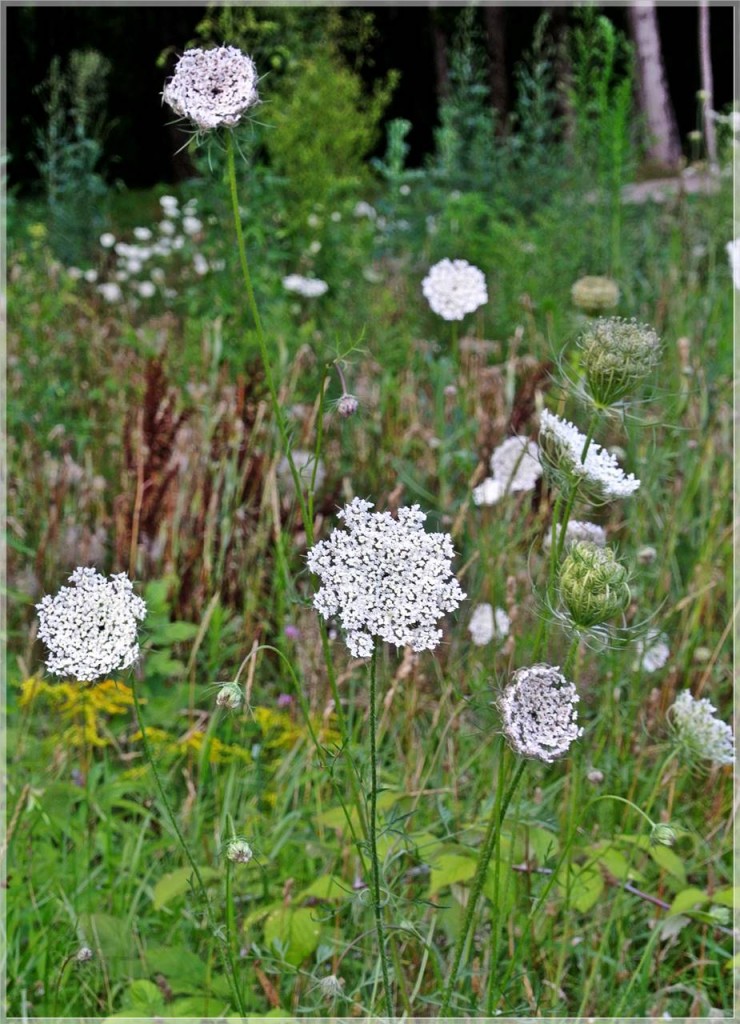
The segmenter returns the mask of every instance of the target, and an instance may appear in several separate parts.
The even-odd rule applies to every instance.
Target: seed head
[[[578,627],[587,629],[607,621],[625,610],[630,600],[627,569],[618,562],[612,549],[581,541],[572,545],[560,568],[559,587],[560,595],[569,612],[574,624]]]
[[[580,340],[581,358],[589,391],[595,404],[604,407],[612,406],[630,393],[639,382],[649,375],[657,365],[661,352],[661,343],[655,331],[647,325],[619,318],[599,318],[588,325]]]
[[[345,982],[344,979],[340,979],[335,974],[330,974],[319,981],[317,986],[322,996],[328,1000],[333,1000],[343,995]]]
[[[499,702],[503,720],[503,731],[513,749],[520,755],[549,763],[566,754],[573,742],[582,735],[583,729],[578,727],[576,705],[579,699],[575,686],[567,681],[558,668],[542,664],[515,671]]]
[[[231,682],[224,685],[220,688],[216,697],[216,706],[231,710],[235,710],[241,705],[243,698],[243,694],[241,689],[237,683]]]
[[[73,677],[80,681],[92,682],[113,672],[129,668],[139,657],[138,625],[146,616],[146,603],[134,594],[132,584],[125,572],[115,575],[108,580],[93,568],[78,567],[68,579],[75,587],[62,587],[54,597],[47,595],[36,606],[40,623],[38,635],[48,648],[46,667],[54,675]]]
[[[372,656],[375,638],[418,651],[435,649],[442,636],[435,622],[446,612],[454,611],[465,596],[452,572],[451,561],[454,554],[451,538],[446,534],[424,532],[426,516],[417,505],[400,508],[396,519],[389,512],[371,513],[372,503],[356,498],[338,513],[347,530],[335,529],[327,540],[319,542],[307,553],[308,568],[320,577],[323,584],[314,596],[314,605],[326,620],[338,614],[347,638],[347,646],[354,657],[364,658]]]
[[[258,102],[256,67],[251,58],[235,47],[224,46],[208,50],[196,48],[186,51],[179,59],[173,76],[165,86],[162,98],[177,114],[192,121],[199,130],[206,131],[221,127],[232,128],[237,125],[246,111]]]
[[[252,860],[253,856],[252,850],[248,843],[244,840],[234,838],[227,844],[226,853],[227,859],[234,863],[246,864]]]
[[[609,277],[588,275],[581,278],[574,283],[571,290],[573,304],[590,315],[596,315],[617,306],[620,296],[618,284]]]

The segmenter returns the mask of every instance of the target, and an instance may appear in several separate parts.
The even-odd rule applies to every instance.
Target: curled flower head
[[[586,541],[601,547],[606,545],[606,532],[600,525],[588,522],[576,520],[569,520],[566,529],[564,545],[566,549],[578,541]],[[552,534],[549,530],[543,538],[543,547],[549,551],[552,541]],[[556,543],[560,541],[561,525],[556,523],[555,527]]]
[[[619,301],[620,293],[617,283],[610,278],[603,276],[588,275],[581,278],[574,283],[571,290],[573,304],[591,316],[616,307]]]
[[[517,435],[505,439],[492,453],[490,463],[493,478],[499,481],[506,491],[525,491],[533,489],[542,472],[542,468],[538,456],[538,447],[536,443]]]
[[[677,697],[674,703],[668,710],[669,719],[673,727],[677,744],[692,759],[707,760],[719,765],[733,764],[735,759],[733,731],[730,726],[715,717],[716,709],[708,699],[695,699],[688,690],[684,690]]]
[[[132,584],[125,572],[115,575],[108,580],[94,569],[79,567],[68,577],[74,587],[62,587],[54,597],[47,595],[36,606],[40,623],[38,636],[48,647],[47,669],[54,675],[74,677],[80,681],[92,682],[113,672],[129,668],[139,657],[138,625],[146,616],[146,603],[134,594]]]
[[[567,490],[575,484],[583,484],[597,498],[605,500],[630,496],[640,487],[640,481],[631,474],[625,474],[619,466],[615,457],[592,441],[583,455],[588,439],[574,425],[543,408],[541,415],[539,442],[541,460],[545,471]]]
[[[234,838],[227,843],[226,850],[226,855],[227,859],[234,863],[247,864],[253,859],[253,851],[246,841],[238,838]]]
[[[466,314],[473,312],[488,301],[488,296],[485,277],[481,270],[462,259],[453,260],[444,259],[431,267],[422,284],[422,291],[433,311],[447,321],[461,321]]]
[[[451,564],[454,552],[449,534],[424,532],[426,516],[417,505],[400,508],[396,519],[389,512],[371,513],[372,503],[356,498],[338,513],[347,530],[335,529],[327,540],[317,543],[307,554],[308,568],[321,578],[322,585],[313,598],[314,605],[325,619],[339,615],[350,654],[360,658],[371,657],[375,637],[400,647],[409,646],[415,651],[433,650],[443,636],[435,623],[444,613],[454,611],[465,596],[453,574]]]
[[[485,646],[493,640],[502,640],[508,635],[511,623],[509,617],[503,609],[499,608],[494,609],[492,605],[487,603],[482,603],[475,607],[471,616],[468,628],[473,643],[477,646]]]
[[[576,627],[587,629],[608,621],[625,610],[630,600],[627,570],[617,559],[612,549],[599,547],[591,543],[580,541],[572,545],[561,566],[559,580],[559,593]]]
[[[661,344],[657,334],[651,327],[629,320],[614,317],[597,319],[588,325],[580,340],[581,358],[589,391],[595,405],[609,407],[622,399],[655,368],[660,358]]]
[[[223,127],[231,128],[237,125],[246,111],[258,102],[256,67],[251,58],[235,47],[224,46],[207,50],[196,48],[184,52],[176,65],[174,75],[164,87],[163,99],[177,114],[190,120],[202,131]]]
[[[241,705],[243,698],[243,694],[241,689],[238,684],[234,682],[223,684],[216,695],[216,706],[231,710],[235,710]]]
[[[520,755],[549,763],[566,754],[572,743],[582,735],[583,729],[578,727],[576,705],[579,699],[574,685],[566,680],[557,667],[540,664],[518,670],[514,673],[499,702],[503,720],[503,731],[513,749]]]

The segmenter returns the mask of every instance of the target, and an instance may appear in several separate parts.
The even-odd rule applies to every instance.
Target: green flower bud
[[[639,324],[635,321],[618,318],[599,318],[589,324],[580,340],[583,366],[589,391],[595,404],[602,407],[608,407],[620,400],[654,369],[660,358],[661,344],[656,332],[648,326]]]
[[[243,699],[243,694],[238,684],[231,682],[223,685],[220,689],[216,697],[216,705],[230,710],[236,710],[240,705]]]
[[[241,839],[234,838],[227,844],[226,851],[227,858],[232,862],[245,864],[252,860],[253,854],[252,850],[248,843]]]
[[[619,303],[620,291],[617,283],[610,278],[602,276],[593,276],[589,275],[581,278],[574,283],[571,289],[571,295],[574,305],[590,315],[596,315],[613,308]]]
[[[677,838],[677,831],[673,826],[663,823],[654,824],[650,834],[649,841],[651,846],[655,845],[659,845],[673,846]]]
[[[561,567],[559,580],[561,597],[577,627],[588,628],[605,622],[624,611],[630,600],[627,569],[618,562],[612,549],[599,547],[589,542],[576,542],[571,548]]]

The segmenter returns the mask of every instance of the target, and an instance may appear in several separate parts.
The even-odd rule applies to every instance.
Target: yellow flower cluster
[[[113,740],[105,733],[105,716],[126,714],[133,703],[132,690],[121,681],[105,680],[91,686],[85,686],[77,682],[49,683],[34,675],[22,683],[19,704],[21,708],[26,708],[40,701],[46,701],[63,722],[70,724],[61,737],[62,742],[69,747],[81,749],[110,746]]]

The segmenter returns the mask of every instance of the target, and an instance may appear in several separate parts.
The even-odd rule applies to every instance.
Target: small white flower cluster
[[[417,505],[399,508],[397,520],[388,512],[371,514],[372,503],[356,498],[337,514],[344,522],[347,530],[334,529],[328,540],[317,543],[307,554],[308,568],[320,577],[322,585],[314,596],[314,605],[325,619],[339,614],[349,651],[354,657],[365,658],[372,656],[375,637],[401,647],[410,646],[414,651],[433,650],[443,637],[435,622],[445,613],[454,611],[465,596],[452,572],[451,562],[454,552],[450,535],[440,533],[426,533],[423,528],[426,516]]]
[[[515,671],[499,702],[503,718],[503,731],[513,749],[520,755],[549,763],[566,754],[572,743],[582,735],[583,729],[578,727],[576,704],[580,701],[575,686],[567,681],[557,668],[542,663]]]
[[[177,114],[192,121],[198,129],[203,131],[222,127],[235,127],[246,111],[258,102],[256,67],[251,58],[235,47],[223,46],[208,50],[196,48],[186,51],[179,59],[173,76],[163,89],[163,99]]]
[[[582,455],[587,438],[574,425],[543,408],[540,423],[540,450],[547,463],[557,472],[581,479],[592,485],[604,499],[623,498],[631,495],[640,487],[640,481],[631,474],[624,474],[615,457],[592,441],[589,446],[584,461]]]
[[[494,609],[490,603],[482,603],[475,607],[471,616],[468,628],[473,643],[477,646],[485,646],[495,639],[502,640],[508,636],[510,628],[510,618],[503,609],[499,608]]]
[[[740,238],[737,238],[727,243],[726,247],[734,286],[735,290],[740,290]]]
[[[55,675],[73,677],[80,681],[92,682],[113,672],[131,667],[140,654],[137,639],[138,625],[146,616],[146,603],[133,593],[133,586],[126,573],[115,574],[108,580],[93,568],[78,567],[68,579],[75,587],[62,587],[54,597],[47,595],[36,605],[40,624],[38,636],[48,647],[47,669]]]
[[[678,696],[668,712],[676,733],[676,737],[680,745],[686,748],[690,755],[722,765],[734,763],[735,758],[733,733],[730,726],[715,717],[716,709],[708,699],[695,699],[688,690],[684,690]]]
[[[328,291],[329,285],[323,280],[316,278],[310,278],[297,274],[291,274],[282,279],[283,286],[287,291],[295,293],[307,298],[320,297]]]
[[[499,501],[501,497],[510,492],[532,490],[542,473],[537,444],[523,436],[517,435],[505,439],[492,453],[490,463],[492,474],[473,490],[473,500],[476,505],[492,505]]]
[[[665,635],[655,630],[649,630],[645,637],[637,640],[636,645],[636,656],[635,669],[639,668],[648,673],[652,673],[663,667],[667,662],[670,655],[670,649]]]
[[[481,270],[462,259],[453,260],[444,259],[431,267],[422,284],[422,291],[433,311],[447,321],[461,321],[466,314],[473,312],[488,301],[488,296],[485,277]]]
[[[602,548],[606,546],[606,532],[600,525],[585,521],[575,520],[569,520],[566,529],[564,546],[566,549],[578,542],[588,542]],[[548,530],[543,539],[543,546],[545,550],[549,550],[552,542],[552,533]],[[555,524],[556,539],[559,541],[561,529],[560,524]]]
[[[119,241],[111,231],[101,235],[99,240],[101,248],[115,252],[116,262],[112,280],[99,283],[96,290],[109,303],[120,303],[129,292],[134,299],[152,299],[160,290],[167,299],[175,298],[177,291],[166,287],[166,274],[161,262],[166,261],[175,253],[181,253],[181,259],[189,260],[192,254],[192,269],[200,276],[208,272],[211,266],[200,251],[193,253],[189,243],[204,229],[201,221],[196,215],[197,199],[190,199],[180,210],[177,198],[167,195],[160,198],[163,216],[157,227],[157,234],[148,227],[138,226],[133,229],[134,242]],[[68,268],[68,274],[73,277],[79,276],[72,273],[76,268]],[[143,274],[148,275],[142,279],[136,277]]]

